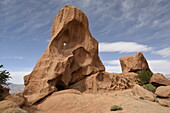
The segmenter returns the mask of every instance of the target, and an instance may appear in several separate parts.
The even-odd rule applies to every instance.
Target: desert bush
[[[8,86],[9,84],[7,81],[11,78],[10,75],[10,73],[8,71],[4,70],[0,70],[0,86]],[[3,68],[3,65],[0,65],[0,68]]]
[[[15,113],[22,113],[22,111],[15,111]]]
[[[144,97],[139,97],[139,99],[144,100]]]
[[[112,105],[110,111],[111,111],[123,110],[123,108],[117,105],[113,105],[113,107]]]
[[[156,91],[156,87],[151,84],[145,84],[147,85],[143,85],[143,88],[148,90],[149,91],[154,93]]]
[[[136,72],[138,75],[138,77],[140,80],[139,84],[142,85],[148,84],[149,83],[152,76],[152,72],[149,70],[144,69]]]

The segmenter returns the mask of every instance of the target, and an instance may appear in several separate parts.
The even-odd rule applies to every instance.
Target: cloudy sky
[[[23,82],[22,78],[25,74],[29,74],[32,70],[38,60],[45,50],[47,46],[50,39],[52,22],[59,10],[67,4],[75,6],[81,9],[87,16],[89,20],[89,24],[90,30],[92,34],[98,41],[100,46],[99,49],[99,54],[101,59],[105,66],[107,71],[112,72],[121,72],[121,70],[119,62],[119,58],[123,56],[133,56],[136,52],[141,51],[147,59],[151,69],[154,73],[159,72],[165,74],[170,74],[170,0],[0,0],[0,53],[0,64],[3,64],[7,70],[11,72],[12,79],[11,82],[16,83],[22,84]]]

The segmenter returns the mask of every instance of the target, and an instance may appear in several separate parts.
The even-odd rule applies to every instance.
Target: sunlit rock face
[[[142,70],[150,70],[149,67],[149,66],[146,59],[145,59],[144,55],[140,52],[139,52],[134,56],[128,56],[122,57],[120,58],[120,62],[122,70],[122,72],[134,72]]]
[[[98,43],[92,36],[89,30],[88,24],[88,20],[85,14],[79,9],[70,5],[66,5],[65,7],[61,9],[55,18],[52,25],[52,34],[51,39],[47,48],[45,52],[42,56],[38,61],[32,72],[28,75],[24,77],[24,82],[25,86],[24,95],[27,99],[27,104],[31,105],[35,103],[55,91],[64,90],[62,89],[68,88],[68,86],[77,82],[88,76],[106,70],[102,63],[98,55]]]

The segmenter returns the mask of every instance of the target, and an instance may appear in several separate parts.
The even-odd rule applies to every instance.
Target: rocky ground
[[[167,95],[162,95],[161,93],[160,88],[156,92],[155,94],[154,94],[146,90],[140,86],[139,85],[135,85],[132,89],[130,89],[119,91],[110,91],[94,93],[87,92],[81,93],[80,91],[73,89],[68,89],[60,91],[55,92],[37,103],[34,105],[30,107],[26,106],[24,106],[25,101],[26,102],[23,98],[21,93],[9,96],[6,97],[4,101],[0,101],[0,113],[170,113],[170,100],[169,98],[165,98],[155,97],[159,95],[167,97],[169,94],[168,92]],[[115,111],[111,111],[110,109],[112,105],[117,105],[123,108],[122,110]],[[169,87],[168,85],[167,88]]]
[[[34,107],[33,111],[36,113],[170,113],[170,107],[165,107],[156,102],[152,102],[145,99],[140,99],[140,97],[133,92],[132,89],[122,91],[118,91],[101,93],[94,94],[84,93],[80,93],[79,91],[69,89],[71,90],[66,90],[58,92],[53,93],[50,97],[41,102],[36,108],[36,112]],[[120,111],[110,111],[110,109],[112,105],[118,105],[122,107],[124,109]]]

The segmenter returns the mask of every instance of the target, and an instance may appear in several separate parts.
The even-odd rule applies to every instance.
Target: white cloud
[[[3,56],[5,57],[0,57],[0,59],[7,59],[20,60],[24,58],[21,56]]]
[[[123,14],[123,18],[128,19],[129,19],[132,20],[130,19],[134,20],[134,18],[133,13],[136,11],[132,10],[134,7],[135,1],[129,0],[124,0],[126,1],[122,2],[122,8]]]
[[[165,48],[155,52],[155,53],[164,57],[170,57],[170,47],[166,48]]]
[[[11,83],[18,84],[24,84],[23,76],[24,78],[24,76],[29,74],[31,71],[18,71],[14,72],[10,72],[12,79],[10,81]]]
[[[38,29],[39,28],[43,27],[47,25],[51,22],[50,20],[46,20],[45,22],[36,23],[34,26],[34,28]]]
[[[165,75],[168,74],[170,74],[170,61],[168,60],[148,60],[148,62],[149,66],[153,73],[161,73]],[[122,71],[121,72],[121,67],[119,61],[120,60],[111,60],[109,61],[104,61],[105,66],[106,64],[105,68],[106,66],[106,71],[110,72],[114,72],[121,73]]]
[[[109,61],[104,61],[105,64],[115,65],[119,65],[120,64],[119,60],[111,60]]]
[[[111,60],[107,61],[103,61],[103,62],[105,65],[106,71],[111,73],[116,72],[117,73],[121,73],[122,71],[121,72],[121,67],[119,61],[120,60]]]
[[[121,73],[121,67],[119,66],[113,66],[109,65],[111,66],[105,66],[106,70],[106,72],[115,73]]]
[[[49,43],[50,41],[50,39],[47,39],[46,42]]]
[[[139,43],[133,42],[126,42],[120,41],[122,42],[107,43],[99,43],[99,52],[112,52],[127,53],[133,52],[144,51],[150,51],[153,49],[147,45],[137,44]]]
[[[155,73],[159,73],[157,72],[162,73],[165,74],[163,75],[170,74],[170,61],[168,60],[148,60],[148,65],[149,63],[151,70]]]

